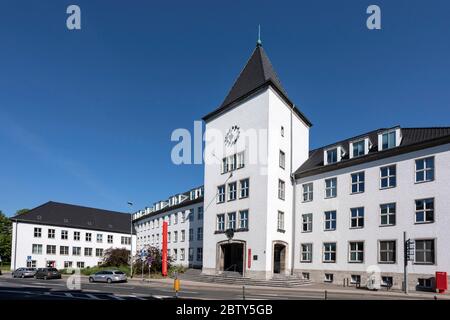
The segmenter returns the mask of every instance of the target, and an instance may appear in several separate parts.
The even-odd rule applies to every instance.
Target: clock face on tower
[[[240,133],[240,129],[237,125],[233,125],[228,131],[225,137],[225,138],[224,142],[226,146],[231,146],[235,144],[239,138]]]

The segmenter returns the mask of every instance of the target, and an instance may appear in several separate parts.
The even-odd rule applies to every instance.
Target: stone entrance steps
[[[312,283],[308,280],[293,276],[277,275],[273,278],[268,280],[262,279],[254,279],[246,277],[242,277],[239,273],[232,272],[228,272],[218,275],[212,275],[202,274],[199,270],[195,270],[196,272],[189,270],[185,273],[178,276],[180,279],[200,282],[213,283],[236,285],[258,286],[279,287],[298,287]]]

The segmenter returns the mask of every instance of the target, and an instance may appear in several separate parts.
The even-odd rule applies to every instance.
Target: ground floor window
[[[330,263],[336,262],[336,243],[324,243],[323,246],[323,262],[332,262]]]
[[[201,248],[197,248],[197,261],[202,261],[202,257],[203,249]]]
[[[350,242],[349,245],[349,262],[356,263],[362,263],[364,259],[364,242]]]
[[[431,289],[432,287],[432,278],[419,278],[418,281],[418,287],[422,288]]]
[[[72,268],[73,264],[72,261],[64,261],[64,267],[65,269],[70,268]]]
[[[334,275],[331,273],[325,273],[325,277],[324,281],[330,283],[332,283],[334,279]]]
[[[312,262],[312,243],[303,243],[305,244],[301,244],[301,262]]]
[[[381,285],[387,287],[392,287],[393,283],[393,277],[391,276],[382,276],[381,280]]]
[[[351,275],[351,283],[354,284],[360,284],[361,282],[361,276],[359,275]]]
[[[85,263],[83,262],[77,262],[77,268],[84,268],[85,267]]]
[[[309,280],[310,278],[310,273],[306,272],[303,272],[302,275],[303,279]]]
[[[193,261],[194,257],[194,248],[189,248],[189,258],[188,256],[189,261]]]
[[[27,268],[36,268],[36,260],[28,260],[27,263]]]

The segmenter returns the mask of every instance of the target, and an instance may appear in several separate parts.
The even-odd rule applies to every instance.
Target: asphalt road
[[[86,278],[81,278],[80,290],[69,290],[66,284],[68,278],[49,280],[38,280],[33,278],[19,279],[13,279],[9,274],[0,276],[0,300],[34,299],[83,300],[137,300],[170,299],[174,297],[173,285],[157,282],[149,282],[130,281],[126,283],[116,283],[112,284],[100,283],[89,283]],[[187,285],[182,283],[178,298],[193,299],[210,299],[243,300],[243,288],[219,285],[215,286]],[[245,300],[299,300],[324,300],[324,293],[304,290],[300,291],[285,290],[281,288],[245,288]],[[407,296],[401,298],[397,297],[366,294],[362,295],[356,292],[347,293],[328,293],[327,298],[331,300],[349,299],[353,300],[390,299],[415,299]]]

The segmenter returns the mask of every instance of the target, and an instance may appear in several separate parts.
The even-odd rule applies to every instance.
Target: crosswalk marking
[[[102,300],[100,298],[92,294],[87,294],[85,295],[95,300]]]
[[[108,295],[108,296],[118,300],[126,300],[124,298],[114,295]]]

